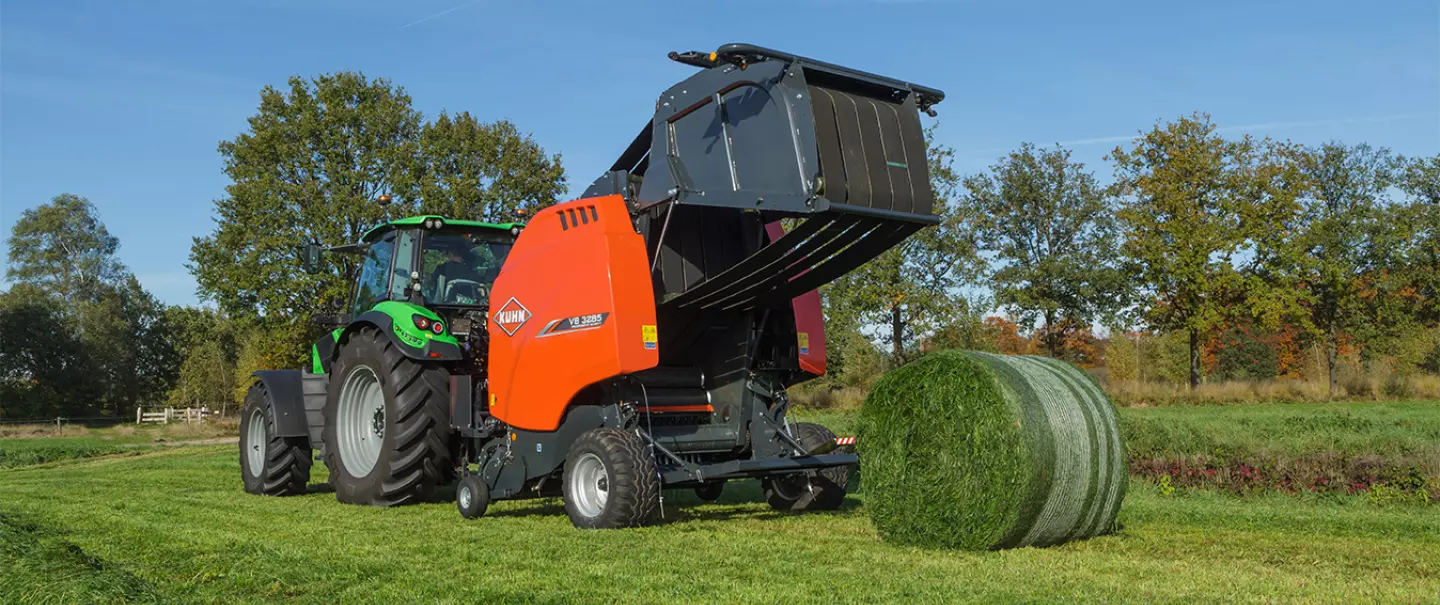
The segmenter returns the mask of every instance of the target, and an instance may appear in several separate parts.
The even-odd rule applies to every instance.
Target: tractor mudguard
[[[339,353],[339,344],[345,340],[350,333],[364,325],[371,325],[377,328],[407,357],[418,360],[441,361],[451,361],[463,359],[463,352],[457,340],[447,332],[439,334],[420,330],[412,324],[412,316],[420,315],[434,322],[440,322],[440,317],[433,312],[421,306],[399,301],[381,301],[371,310],[361,315],[344,328],[321,339],[312,349],[312,373],[328,372],[331,364]]]
[[[419,360],[432,360],[447,361],[459,360],[464,357],[461,349],[452,337],[445,336],[450,342],[437,338],[426,338],[418,345],[415,337],[403,329],[403,325],[396,321],[393,315],[377,308],[362,315],[346,330],[347,335],[357,324],[364,322],[375,325],[408,357]],[[407,317],[404,321],[409,321]]]
[[[573,398],[585,388],[607,378],[655,367],[659,362],[654,292],[643,238],[637,234],[623,197],[615,195],[556,205],[539,212],[519,236],[492,288],[489,326],[489,386],[491,414],[515,428],[537,431],[556,431]]]
[[[303,399],[301,370],[260,370],[251,374],[264,385],[268,393],[275,411],[276,433],[282,437],[300,437],[309,438],[306,415]]]

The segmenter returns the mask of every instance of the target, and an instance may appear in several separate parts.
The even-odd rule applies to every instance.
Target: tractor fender
[[[277,434],[283,437],[300,437],[309,438],[303,395],[301,370],[260,370],[252,374],[267,390],[273,407]]]
[[[460,347],[455,344],[433,340],[426,340],[423,346],[417,346],[407,341],[396,331],[392,314],[379,310],[371,310],[356,318],[340,335],[336,342],[343,343],[350,334],[364,325],[371,325],[375,327],[407,357],[417,360],[434,361],[451,361],[463,359],[463,353]],[[339,353],[339,346],[331,351],[332,358]]]

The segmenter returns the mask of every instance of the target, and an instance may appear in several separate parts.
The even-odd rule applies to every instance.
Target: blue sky
[[[120,257],[166,303],[195,303],[194,283],[184,267],[192,238],[212,230],[212,202],[226,186],[216,145],[242,131],[264,84],[281,84],[290,75],[354,69],[404,85],[426,116],[465,109],[487,120],[509,118],[562,158],[576,194],[608,165],[649,117],[657,94],[693,71],[663,58],[668,50],[710,49],[729,41],[751,42],[942,88],[940,141],[957,149],[960,170],[977,172],[1023,141],[1066,144],[1105,181],[1110,179],[1104,153],[1160,120],[1204,110],[1232,134],[1249,133],[1303,142],[1369,142],[1408,155],[1440,154],[1440,2],[1404,0],[1380,3],[1309,1],[1283,2],[1133,3],[859,0],[680,2],[561,2],[264,0],[240,2],[5,0],[0,5],[0,226],[7,234],[21,212],[65,191],[87,196],[121,243]]]

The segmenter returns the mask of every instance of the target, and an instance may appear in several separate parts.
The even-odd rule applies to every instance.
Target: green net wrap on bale
[[[1050,545],[1111,532],[1126,488],[1127,464],[1114,406],[1090,376],[1073,366],[1049,358],[954,351],[931,354],[882,377],[862,406],[858,445],[865,485],[867,510],[881,536],[895,543],[975,550]]]

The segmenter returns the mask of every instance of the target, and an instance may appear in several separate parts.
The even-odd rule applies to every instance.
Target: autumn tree
[[[1236,267],[1236,255],[1247,249],[1265,258],[1268,238],[1278,237],[1276,223],[1290,219],[1296,204],[1298,172],[1280,145],[1247,137],[1230,141],[1219,135],[1208,115],[1196,114],[1157,125],[1127,148],[1118,147],[1107,157],[1115,163],[1116,191],[1123,196],[1118,216],[1124,231],[1121,251],[1134,265],[1134,275],[1142,289],[1139,310],[1143,319],[1157,329],[1182,331],[1188,340],[1190,385],[1192,389],[1201,381],[1201,336],[1241,309],[1259,315],[1276,316],[1274,300],[1289,301],[1285,290],[1294,286],[1275,280],[1250,280]]]
[[[1061,357],[1066,340],[1098,321],[1110,318],[1125,305],[1124,273],[1118,265],[1116,252],[1117,228],[1108,193],[1080,163],[1070,161],[1071,151],[1061,148],[1039,149],[1027,142],[991,167],[989,172],[965,178],[963,204],[973,223],[980,251],[994,257],[996,269],[990,276],[996,304],[1028,326],[1040,321],[1039,338],[1050,357]]]

